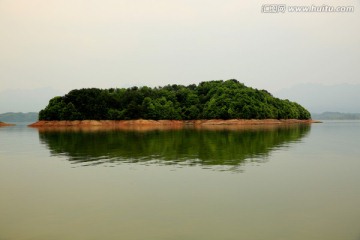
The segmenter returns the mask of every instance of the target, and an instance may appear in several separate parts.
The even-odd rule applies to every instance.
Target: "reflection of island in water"
[[[288,143],[297,142],[309,132],[311,125],[296,125],[280,126],[268,128],[254,127],[250,129],[218,129],[214,130],[206,129],[186,129],[148,130],[144,131],[134,130],[98,130],[94,131],[81,129],[39,130],[39,135],[41,142],[47,145],[53,155],[67,156],[70,162],[87,165],[94,165],[104,163],[144,163],[149,164],[154,163],[162,165],[172,164],[185,165],[198,165],[206,167],[223,167],[232,169],[247,161],[263,162],[272,150],[288,146]]]

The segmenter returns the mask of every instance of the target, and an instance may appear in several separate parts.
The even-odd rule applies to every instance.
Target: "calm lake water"
[[[330,121],[319,124],[274,128],[196,130],[192,129],[172,130],[92,131],[71,129],[59,131],[48,131],[29,128],[24,125],[0,128],[0,240],[60,240],[73,239],[176,240],[230,240],[234,239],[259,240],[360,240],[360,121]]]

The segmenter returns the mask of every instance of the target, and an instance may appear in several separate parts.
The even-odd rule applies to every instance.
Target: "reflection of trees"
[[[52,154],[68,156],[69,160],[75,162],[87,162],[90,164],[96,164],[104,162],[124,161],[125,162],[148,162],[154,160],[161,164],[209,165],[226,166],[235,166],[240,164],[249,158],[263,157],[269,154],[274,148],[283,147],[288,143],[298,141],[308,133],[310,129],[310,125],[292,125],[266,129],[257,128],[253,129],[229,130],[196,130],[192,129],[172,130],[134,131],[111,130],[105,131],[40,131],[39,135],[41,142],[46,144],[50,150]]]

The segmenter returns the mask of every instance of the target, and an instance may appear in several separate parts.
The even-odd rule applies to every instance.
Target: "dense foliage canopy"
[[[48,106],[39,112],[39,120],[118,120],[141,119],[174,119],[179,120],[204,119],[310,119],[311,115],[307,110],[297,103],[287,100],[283,100],[273,97],[269,92],[248,87],[234,79],[224,81],[223,80],[202,82],[198,85],[193,84],[188,86],[178,85],[170,85],[152,88],[144,86],[125,89],[96,89],[96,88],[73,90],[64,96],[60,97],[55,97],[50,100]]]

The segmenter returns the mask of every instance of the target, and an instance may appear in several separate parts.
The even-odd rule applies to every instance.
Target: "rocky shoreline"
[[[271,119],[253,119],[249,120],[243,119],[238,119],[222,120],[218,119],[208,120],[148,120],[140,119],[136,120],[86,120],[64,121],[39,121],[27,126],[39,128],[46,127],[54,128],[57,127],[90,127],[94,126],[99,127],[120,127],[147,126],[167,126],[171,127],[198,126],[229,126],[252,125],[278,125],[297,124],[301,123],[304,124],[319,123],[319,121],[313,120],[283,119],[285,120]]]
[[[14,126],[16,124],[10,124],[2,122],[0,122],[0,127],[10,126]]]

